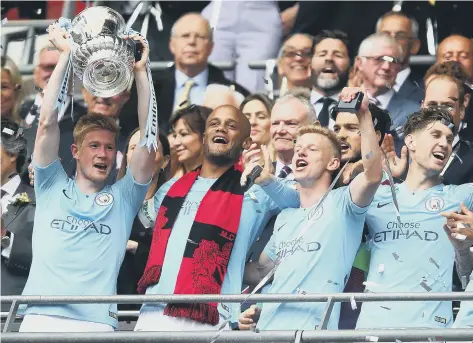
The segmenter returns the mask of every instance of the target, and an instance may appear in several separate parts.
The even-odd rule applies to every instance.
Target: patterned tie
[[[191,79],[187,80],[184,85],[184,90],[181,95],[177,104],[175,110],[178,110],[187,107],[191,105],[190,96],[190,92],[192,87],[196,85],[195,81]]]
[[[278,176],[278,178],[280,178],[285,179],[290,173],[291,175],[292,170],[289,166],[285,165],[281,170]]]
[[[318,115],[318,119],[322,127],[327,127],[329,123],[329,109],[330,105],[335,101],[333,99],[326,97],[319,99],[318,103],[323,103],[323,107]]]

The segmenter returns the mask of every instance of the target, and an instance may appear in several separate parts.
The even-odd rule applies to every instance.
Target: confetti
[[[365,158],[369,160],[373,155],[373,152],[371,151],[365,155]]]
[[[187,239],[188,242],[192,244],[198,245],[199,244],[194,241],[190,239]]]
[[[420,284],[421,286],[429,292],[433,289],[432,288],[428,286],[426,282],[424,281],[423,280]]]
[[[379,264],[378,267],[378,273],[383,273],[384,271],[384,264]]]
[[[259,214],[263,213],[258,209],[255,211]]]
[[[370,342],[378,342],[379,338],[380,337],[374,336],[366,336],[366,340]]]
[[[364,281],[363,284],[364,285],[367,287],[374,286],[374,287],[378,285],[377,283],[370,281]]]
[[[392,253],[392,254],[395,260],[399,262],[402,262],[402,259],[401,261],[399,255],[395,252]]]
[[[2,20],[1,24],[4,25],[9,21],[7,20],[9,19],[6,18],[2,19]]]
[[[375,118],[373,122],[373,126],[375,127],[376,126],[378,122],[377,118]]]
[[[354,297],[353,295],[350,299],[350,302],[352,310],[356,310],[357,309],[357,305]]]
[[[241,292],[243,294],[247,294],[249,289],[249,286],[248,286]]]
[[[466,240],[467,236],[462,234],[456,233],[452,233],[452,237],[460,241],[462,241]]]
[[[429,262],[433,264],[439,269],[440,269],[440,267],[436,261],[432,258],[429,258]]]
[[[339,284],[337,282],[330,280],[327,281],[327,282],[338,286]]]
[[[357,134],[359,136],[361,136],[361,131],[358,131]]]
[[[384,306],[379,306],[382,308],[387,310],[391,310],[391,308]]]
[[[256,199],[256,195],[252,192],[249,192],[250,199],[256,203],[259,203],[257,197]]]

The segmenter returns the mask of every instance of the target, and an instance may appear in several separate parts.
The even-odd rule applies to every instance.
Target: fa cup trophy
[[[98,6],[89,8],[81,12],[72,20],[69,32],[73,41],[72,48],[72,64],[74,72],[82,81],[85,88],[94,95],[101,97],[110,97],[118,94],[127,89],[132,79],[135,59],[135,45],[133,41],[122,38],[126,33],[126,23],[119,13],[107,7]]]

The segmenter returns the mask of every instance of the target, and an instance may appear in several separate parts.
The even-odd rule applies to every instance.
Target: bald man
[[[179,18],[173,25],[169,42],[169,48],[174,58],[174,65],[161,71],[152,73],[158,108],[158,118],[160,126],[163,130],[169,129],[168,121],[171,115],[176,109],[193,104],[203,105],[205,96],[206,87],[211,84],[221,84],[227,86],[234,86],[235,90],[244,96],[248,96],[248,91],[239,85],[233,83],[224,76],[222,70],[208,63],[208,59],[213,49],[213,37],[209,22],[198,13],[188,13]],[[125,113],[136,110],[136,97],[132,97],[124,109]],[[136,94],[132,89],[131,94]]]
[[[240,294],[246,255],[249,248],[270,217],[278,213],[284,208],[297,205],[298,200],[293,191],[276,182],[263,187],[253,186],[247,192],[239,183],[242,173],[238,162],[243,149],[248,149],[251,144],[249,120],[236,107],[225,105],[216,108],[207,119],[203,145],[204,161],[202,167],[177,179],[172,179],[161,187],[156,194],[154,200],[157,216],[150,253],[144,274],[138,285],[138,290],[147,294]],[[217,330],[227,318],[237,325],[240,304],[146,304],[142,307],[135,331],[150,331]]]
[[[473,82],[473,40],[463,36],[459,35],[451,35],[443,40],[439,45],[437,52],[437,63],[440,63],[453,60],[461,64],[465,70],[469,77],[470,82]]]

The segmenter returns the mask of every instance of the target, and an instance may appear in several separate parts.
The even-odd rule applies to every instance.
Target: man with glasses
[[[169,43],[169,47],[174,57],[174,65],[162,71],[154,73],[153,78],[157,101],[160,127],[168,130],[167,123],[172,113],[177,109],[193,104],[200,105],[204,103],[206,87],[210,84],[222,84],[228,86],[234,86],[236,91],[244,95],[248,95],[247,90],[225,78],[222,71],[218,68],[209,64],[208,60],[213,48],[212,30],[208,21],[197,13],[189,13],[184,15],[173,24]],[[124,110],[137,108],[135,93],[132,89],[132,97]]]
[[[419,102],[423,100],[424,96],[424,92],[421,87],[422,83],[421,78],[412,73],[410,66],[410,56],[418,54],[420,47],[420,40],[418,39],[419,25],[415,19],[402,12],[393,12],[391,11],[380,17],[376,25],[376,32],[388,34],[395,39],[402,49],[402,58],[400,62],[400,69],[397,75],[393,88],[400,96]]]
[[[394,141],[397,154],[399,155],[403,144],[403,125],[406,123],[408,116],[420,109],[420,103],[414,101],[404,97],[394,89],[397,75],[401,67],[401,62],[403,57],[401,48],[394,38],[388,35],[380,33],[369,36],[361,43],[355,63],[359,71],[364,86],[375,102],[377,106],[388,111],[391,115]]]
[[[332,128],[334,123],[329,114],[331,109],[335,106],[338,101],[340,91],[347,85],[350,62],[348,37],[344,32],[336,30],[334,31],[324,30],[314,38],[314,43],[313,56],[311,62],[311,74],[312,90],[310,100],[314,107],[321,126]]]
[[[310,88],[311,84],[310,77],[310,66],[312,55],[313,36],[302,33],[298,33],[291,35],[284,41],[278,54],[278,62],[277,66],[279,75],[284,78],[280,88],[280,96],[284,95],[285,92],[295,88]]]

